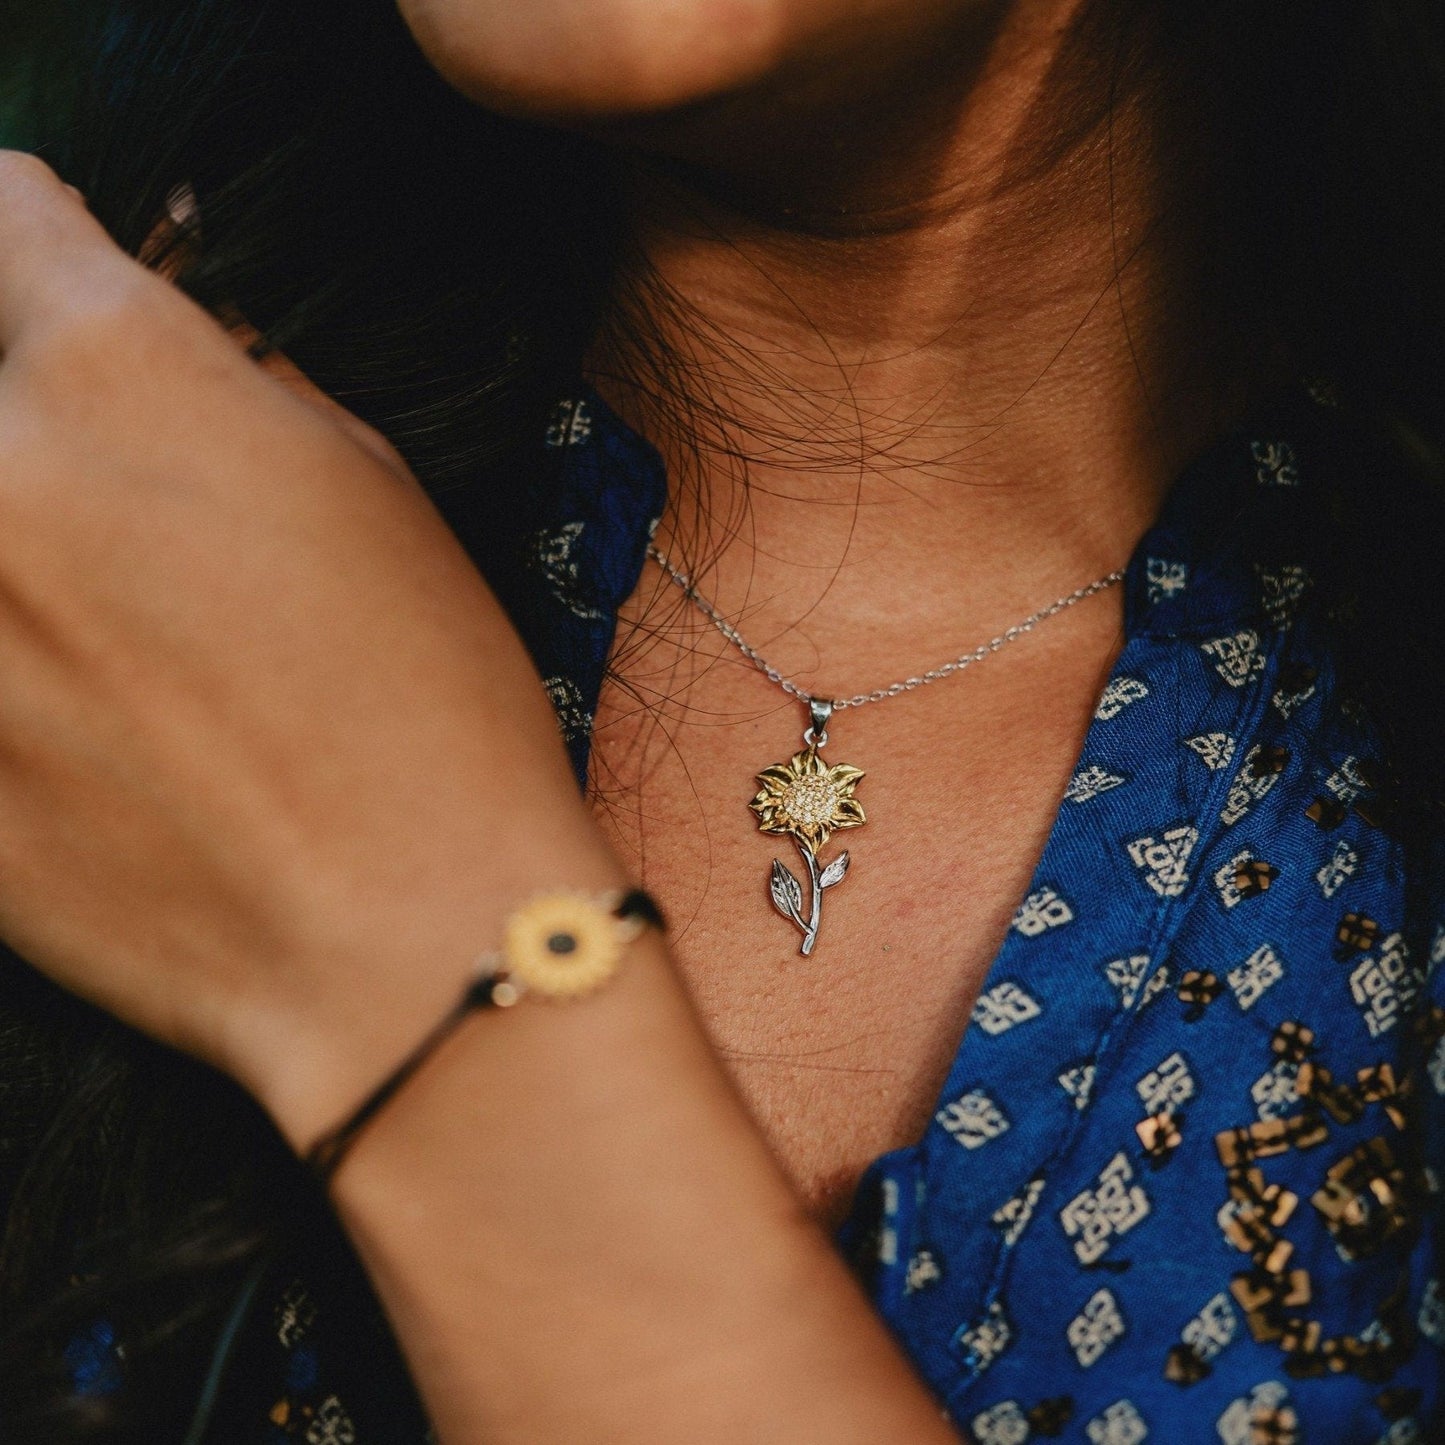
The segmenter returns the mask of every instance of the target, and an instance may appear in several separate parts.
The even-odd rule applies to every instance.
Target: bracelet
[[[502,950],[484,955],[478,961],[483,971],[469,984],[454,1007],[340,1125],[323,1135],[304,1155],[304,1162],[323,1186],[327,1185],[358,1135],[446,1039],[473,1012],[491,1008],[510,1008],[529,992],[551,999],[572,999],[590,993],[613,978],[620,964],[622,948],[650,926],[663,931],[665,924],[657,904],[646,892],[639,889],[592,898],[568,893],[543,895],[519,907],[506,921]]]

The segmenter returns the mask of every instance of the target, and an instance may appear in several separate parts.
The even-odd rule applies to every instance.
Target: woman
[[[1298,12],[1060,0],[681,0],[664,11],[616,0],[285,7],[159,0],[101,8],[57,176],[23,155],[0,162],[3,640],[0,921],[18,955],[97,1014],[15,969],[9,1029],[17,1101],[5,1274],[14,1437],[418,1439],[422,1429],[353,1263],[293,1155],[324,1161],[329,1196],[440,1440],[553,1441],[1408,1441],[1438,1428],[1445,1312],[1435,1255],[1443,1021],[1439,998],[1434,543],[1445,309],[1427,238],[1441,213],[1439,18],[1422,3]],[[449,1014],[478,967],[484,1004],[585,991],[574,1003]],[[827,1236],[837,1228],[871,1306]]]

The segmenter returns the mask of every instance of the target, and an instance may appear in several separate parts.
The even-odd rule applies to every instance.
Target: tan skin
[[[869,690],[968,650],[1057,597],[1124,564],[1174,474],[1222,422],[1207,347],[1219,334],[1191,284],[1174,207],[1138,97],[1105,114],[1058,114],[1058,162],[1023,175],[1019,135],[1040,124],[1038,90],[1068,71],[1057,38],[1071,7],[1036,3],[995,17],[987,60],[970,70],[967,30],[920,68],[933,89],[819,188],[813,156],[774,148],[766,168],[718,172],[709,148],[719,120],[702,109],[650,141],[676,155],[692,144],[704,173],[641,180],[651,287],[685,299],[692,312],[664,333],[681,354],[682,383],[727,421],[686,437],[644,397],[634,358],[601,344],[595,367],[611,398],[670,453],[675,493],[658,540],[681,561],[707,563],[702,587],[783,672],[829,694]],[[869,1160],[921,1134],[986,971],[1032,874],[1121,636],[1121,592],[1090,600],[963,679],[838,718],[832,757],[866,768],[867,831],[842,837],[858,868],[828,900],[825,942],[803,963],[763,891],[776,842],[753,833],[744,809],[754,772],[798,746],[802,712],[756,674],[651,570],[625,610],[617,684],[602,697],[594,768],[608,834],[629,866],[668,900],[677,923],[672,946],[716,1046],[801,1195],[821,1218],[836,1222]],[[754,124],[776,136],[791,95],[762,100]],[[800,217],[775,206],[796,175],[810,177]],[[867,92],[868,76],[833,64],[838,96]],[[750,455],[745,481],[721,449]]]
[[[640,942],[613,987],[573,1007],[528,1006],[471,1020],[372,1126],[335,1181],[336,1202],[389,1312],[444,1442],[918,1442],[954,1438],[836,1259],[814,1217],[835,1214],[867,1157],[917,1132],[992,952],[1032,868],[1119,634],[1118,593],[1082,606],[971,677],[849,719],[841,735],[874,813],[815,960],[801,967],[757,883],[770,851],[742,810],[753,771],[789,751],[799,722],[648,581],[628,606],[618,666],[638,683],[667,679],[676,749],[609,692],[598,738],[603,807],[579,802],[538,680],[483,582],[388,447],[284,374],[257,369],[216,324],[114,249],[75,197],[27,157],[0,158],[0,930],[40,968],[144,1030],[227,1071],[253,1092],[298,1149],[343,1115],[441,1013],[517,901],[547,887],[603,888],[641,875],[680,923],[672,946]],[[734,541],[706,535],[737,486],[705,434],[661,536],[680,551],[716,552],[712,592],[803,679],[851,689],[926,666],[1124,560],[1175,469],[1220,423],[1186,245],[1149,224],[1165,201],[1140,102],[1113,163],[1114,226],[1100,209],[1101,152],[1032,124],[1064,82],[1070,1],[882,0],[417,0],[403,8],[440,67],[493,106],[627,134],[643,153],[692,161],[687,181],[639,178],[638,223],[657,274],[776,369],[766,389],[690,327],[686,343],[743,435],[812,411],[811,454],[756,446],[750,519]],[[594,357],[595,379],[687,469],[675,428],[641,400],[635,362],[613,338]]]

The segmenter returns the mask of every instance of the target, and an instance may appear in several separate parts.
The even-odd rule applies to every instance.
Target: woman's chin
[[[677,110],[754,84],[783,63],[798,35],[821,10],[856,8],[857,0],[577,0],[400,0],[400,9],[424,53],[451,85],[495,111],[524,118],[570,124],[624,120]]]

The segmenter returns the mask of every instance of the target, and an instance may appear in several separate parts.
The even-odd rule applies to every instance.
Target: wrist
[[[318,908],[287,968],[267,972],[283,982],[226,1019],[223,1067],[255,1097],[293,1148],[302,1153],[356,1109],[457,1003],[479,971],[479,962],[498,948],[509,917],[529,898],[545,892],[603,893],[627,888],[623,868],[598,837],[556,833],[542,840],[499,845],[468,871],[451,859],[405,898],[399,894],[355,909]]]
[[[575,1008],[522,1008],[469,1021],[373,1125],[335,1181],[332,1199],[403,1340],[441,1438],[524,1442],[592,1439],[858,1441],[882,1439],[943,1440],[946,1434],[815,1224],[808,1220],[715,1062],[656,935],[640,938],[614,985]]]
[[[520,905],[507,919],[502,947],[476,960],[473,976],[451,1008],[341,1122],[323,1134],[305,1153],[305,1161],[322,1184],[328,1186],[352,1147],[371,1123],[470,1017],[493,1010],[513,1008],[530,994],[543,1001],[576,1001],[605,987],[616,976],[625,950],[649,927],[664,928],[660,912],[648,893],[637,889],[591,897],[574,891],[544,893]]]

